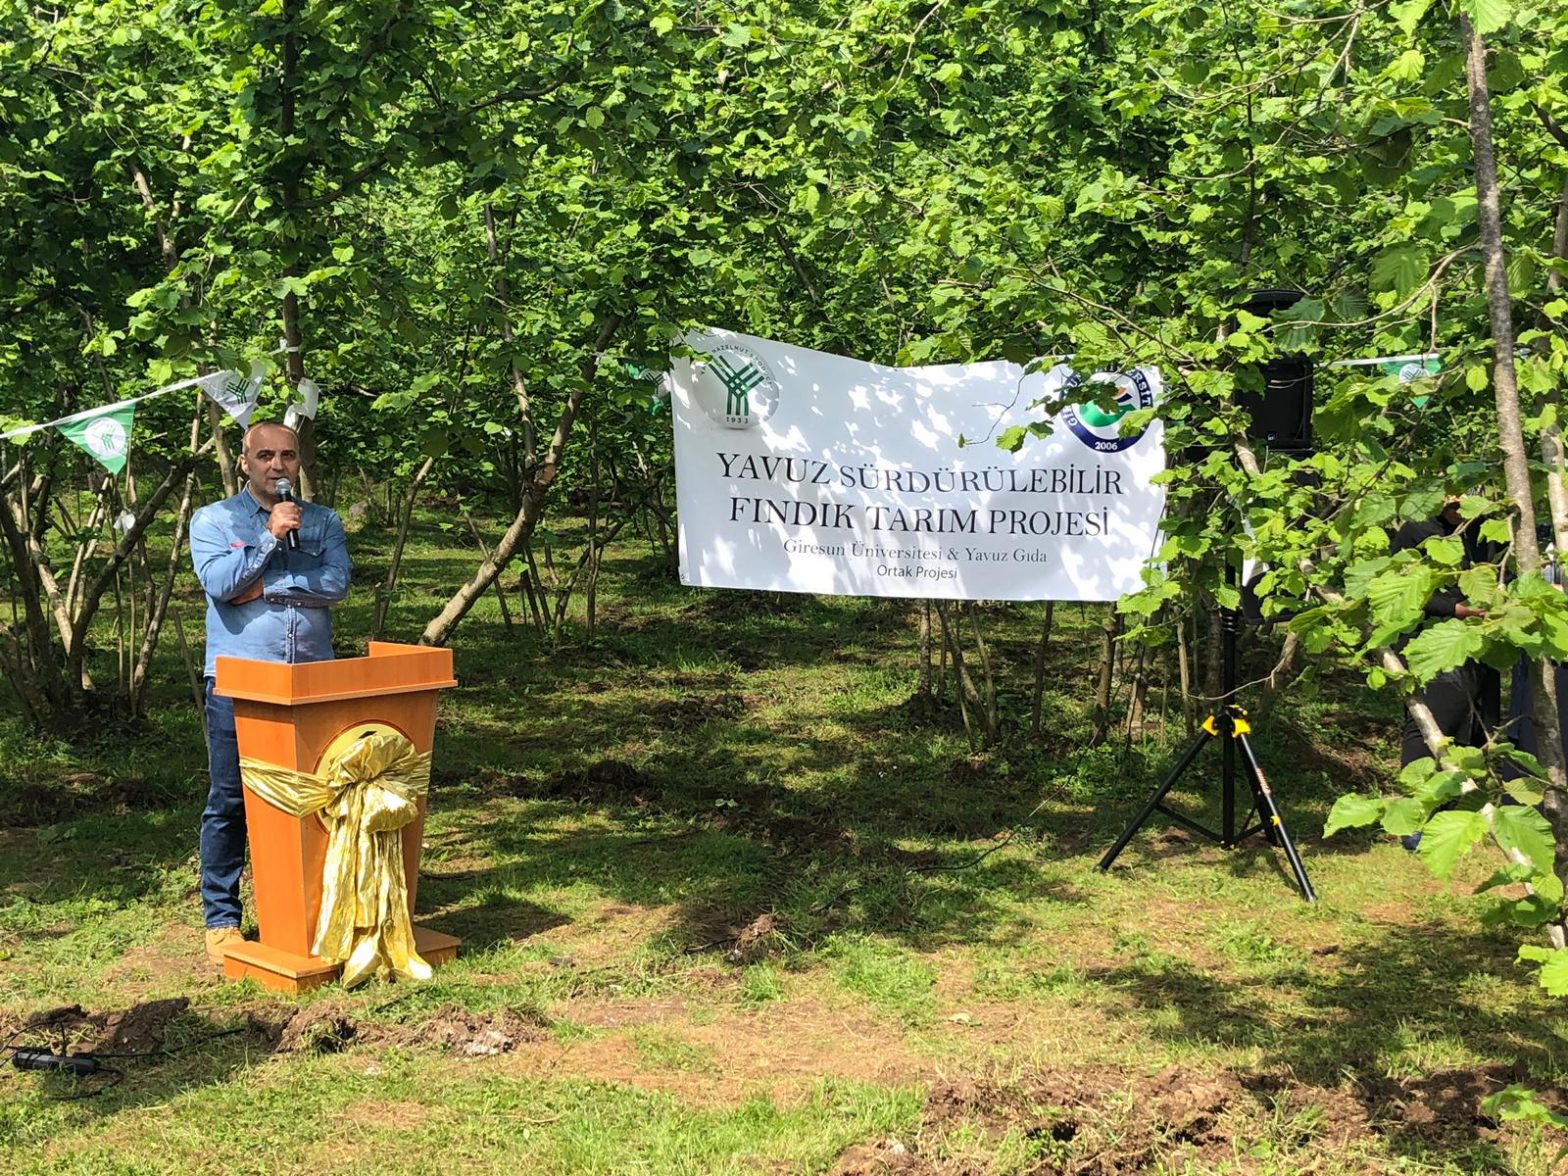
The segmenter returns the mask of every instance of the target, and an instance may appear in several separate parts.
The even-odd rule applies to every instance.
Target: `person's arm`
[[[256,544],[235,546],[211,510],[202,510],[192,520],[189,541],[193,564],[198,579],[206,593],[215,600],[226,603],[239,603],[258,595],[254,590],[278,544],[275,537],[264,530]]]
[[[335,512],[329,512],[324,522],[322,538],[323,550],[320,565],[306,569],[279,568],[268,572],[264,579],[264,596],[269,602],[286,603],[307,607],[329,607],[344,600],[348,591],[351,569],[342,522]]]

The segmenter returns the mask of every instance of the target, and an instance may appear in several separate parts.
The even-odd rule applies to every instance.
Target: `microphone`
[[[279,478],[275,484],[275,494],[280,502],[290,503],[294,501],[291,485],[288,479]],[[299,540],[297,528],[288,532],[286,542],[289,551],[299,551]]]

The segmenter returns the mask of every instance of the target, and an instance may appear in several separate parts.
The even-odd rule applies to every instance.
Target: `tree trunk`
[[[380,639],[384,633],[387,613],[399,578],[401,563],[411,525],[412,515],[419,490],[433,469],[436,457],[427,457],[415,474],[411,484],[401,502],[398,515],[398,526],[391,562],[383,584],[377,589],[371,639]]]
[[[531,411],[530,398],[525,378],[511,344],[513,337],[509,308],[509,289],[498,241],[492,204],[487,201],[484,210],[488,258],[496,270],[495,288],[501,311],[500,325],[502,341],[509,353],[509,368],[522,431],[522,474],[524,480],[531,478],[537,462],[537,434]]]
[[[1117,642],[1121,627],[1121,617],[1113,604],[1107,608],[1106,616],[1102,626],[1102,645],[1092,717],[1090,745],[1097,746],[1105,742],[1109,732]]]
[[[188,526],[193,510],[197,476],[194,466],[187,474],[172,538],[168,565],[156,600],[150,604],[140,648],[131,674],[128,709],[131,716],[138,718],[144,711],[147,675],[169,608],[173,588],[180,570]],[[191,429],[191,450],[195,450],[200,440],[203,409],[198,405]]]
[[[1493,349],[1493,378],[1498,434],[1505,484],[1515,508],[1513,549],[1521,576],[1540,570],[1542,561],[1535,533],[1535,515],[1514,362],[1513,302],[1507,284],[1506,263],[1486,69],[1486,48],[1466,16],[1460,15],[1460,27],[1465,44],[1470,133],[1474,152],[1480,241],[1485,263],[1485,282]],[[1568,883],[1568,765],[1565,761],[1557,701],[1555,666],[1545,657],[1530,659],[1532,720],[1537,738],[1538,756],[1548,778],[1543,808],[1555,832],[1557,875]],[[1563,928],[1558,926],[1559,946]]]
[[[299,0],[282,0],[283,36],[280,91],[282,137],[286,144],[293,140],[296,132],[295,100],[299,55],[296,25],[300,15]],[[288,289],[281,301],[285,376],[290,389],[297,393],[299,384],[305,375],[299,301],[293,289]],[[299,439],[300,473],[300,496],[307,501],[314,499],[316,491],[316,452],[313,418],[306,417],[299,420],[296,429]],[[295,158],[285,158],[281,179],[281,203],[285,221],[295,223],[300,197],[299,175],[302,161]],[[298,277],[301,267],[296,257],[285,268],[286,277]]]
[[[1198,721],[1193,689],[1192,654],[1193,642],[1189,640],[1189,619],[1195,629],[1196,613],[1178,618],[1178,666],[1182,707],[1187,737],[1192,738],[1196,735]]]
[[[558,420],[547,455],[526,487],[522,505],[491,556],[484,558],[474,576],[457,590],[440,612],[429,622],[420,638],[421,645],[440,645],[448,641],[456,627],[516,553],[523,540],[532,534],[542,516],[546,500],[571,434],[584,392],[595,376],[598,358],[621,322],[619,314],[611,314],[601,327],[590,355],[583,365],[578,386],[571,392]]]
[[[1133,675],[1133,683],[1129,701],[1126,728],[1126,745],[1130,748],[1132,742],[1135,737],[1141,738],[1143,732],[1144,718],[1148,686],[1148,666],[1150,650],[1146,645],[1140,645],[1134,662]]]
[[[964,661],[953,626],[950,625],[945,604],[938,602],[936,608],[943,639],[943,647],[951,656],[960,715],[968,738],[973,743],[974,733],[971,715],[971,702],[978,706],[978,696]]]
[[[968,617],[975,639],[983,676],[984,689],[982,714],[986,737],[993,741],[999,734],[999,721],[997,691],[992,661],[979,621],[978,611],[972,601],[964,601],[961,609]]]
[[[1041,632],[1035,655],[1031,715],[1031,735],[1037,739],[1041,736],[1044,679],[1047,662],[1048,646],[1054,619],[1054,601],[1046,601]]]
[[[923,706],[929,706],[934,700],[932,658],[933,649],[931,617],[932,613],[930,600],[923,600],[920,607],[918,638],[918,660],[916,696]]]

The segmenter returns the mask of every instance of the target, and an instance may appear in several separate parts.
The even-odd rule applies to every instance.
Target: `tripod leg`
[[[1102,872],[1107,871],[1134,835],[1160,804],[1170,790],[1196,757],[1201,750],[1213,736],[1204,730],[1196,739],[1139,812],[1129,823],[1117,840],[1102,858],[1096,868]]]
[[[1303,897],[1308,903],[1315,903],[1315,895],[1303,865],[1290,837],[1266,779],[1245,735],[1237,735],[1237,741],[1241,746],[1250,772],[1260,816],[1263,820],[1266,831],[1274,835],[1269,838],[1271,842],[1276,841],[1283,850],[1291,867]]]

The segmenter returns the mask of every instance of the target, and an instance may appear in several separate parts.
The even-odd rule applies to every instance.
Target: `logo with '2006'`
[[[1069,406],[1063,411],[1062,418],[1074,435],[1093,451],[1104,453],[1120,452],[1135,445],[1146,433],[1146,427],[1122,436],[1119,423],[1131,412],[1153,406],[1155,398],[1153,388],[1143,370],[1135,370],[1130,373],[1105,378],[1114,382],[1116,389],[1114,410],[1109,411],[1092,402]],[[1066,383],[1069,388],[1081,385],[1082,379],[1075,374]]]

